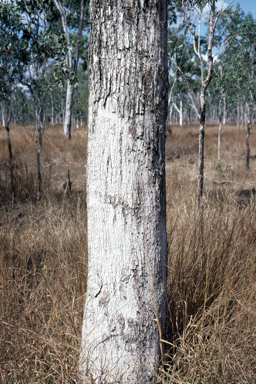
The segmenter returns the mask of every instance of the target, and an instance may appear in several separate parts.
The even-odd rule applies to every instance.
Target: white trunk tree
[[[181,128],[183,125],[183,106],[182,99],[180,99],[180,108],[178,108],[176,104],[173,101],[173,106],[174,106],[179,115],[179,124]]]
[[[72,50],[69,31],[68,30],[67,18],[69,11],[64,5],[62,5],[60,0],[54,0],[55,5],[59,12],[61,16],[62,26],[64,32],[67,40],[67,46],[68,48],[66,60],[67,66],[69,69],[74,71],[74,74],[76,74],[78,65],[80,44],[82,34],[83,26],[84,9],[85,5],[85,0],[81,0],[80,12],[80,16],[78,30],[77,35],[75,56],[74,61],[74,66],[72,59]],[[63,125],[64,131],[64,135],[67,139],[71,139],[71,124],[72,108],[73,100],[74,86],[68,79],[67,84],[66,100],[65,115]]]
[[[165,126],[167,114],[167,1],[97,0],[91,0],[90,8],[91,22],[89,65],[89,110],[87,178],[88,240],[88,269],[87,294],[84,314],[80,362],[79,383],[149,383],[153,380],[163,347],[161,340],[166,337],[167,313],[166,290],[167,257],[165,187]]]

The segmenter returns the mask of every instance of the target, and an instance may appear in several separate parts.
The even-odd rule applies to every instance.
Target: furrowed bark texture
[[[165,148],[165,125],[167,114],[167,38],[166,33],[167,13],[166,0],[92,0],[90,7],[91,22],[90,71],[89,76],[90,84],[87,178],[88,234],[88,271],[87,293],[83,324],[79,383],[149,383],[154,381],[154,371],[161,357],[161,346],[160,339],[166,336],[167,311],[166,294],[166,275],[167,253],[165,207],[165,172],[164,168]]]

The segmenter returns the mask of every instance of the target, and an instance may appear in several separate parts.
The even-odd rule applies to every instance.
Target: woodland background
[[[29,1],[13,4],[2,1],[0,25],[0,94],[2,123],[0,127],[0,382],[8,383],[76,383],[83,311],[86,292],[87,259],[86,216],[86,162],[88,85],[87,54],[89,15],[86,3],[78,69],[67,68],[66,56],[69,49],[57,10],[46,2]],[[207,91],[204,190],[202,201],[204,211],[203,220],[199,218],[196,199],[198,140],[198,111],[193,94],[198,95],[201,79],[200,67],[194,51],[188,28],[184,26],[177,32],[182,15],[182,5],[178,1],[169,3],[169,115],[166,133],[166,165],[167,199],[169,336],[166,344],[169,349],[160,365],[157,383],[254,383],[256,379],[256,219],[255,211],[256,139],[254,124],[255,110],[255,47],[256,24],[252,14],[245,14],[239,6],[227,9],[216,29],[214,51],[229,39],[214,61],[213,78]],[[74,83],[71,138],[67,140],[63,134],[67,81]],[[75,50],[80,1],[70,1],[68,27],[73,55]],[[201,53],[205,55],[208,28],[201,38]],[[27,21],[20,20],[20,6]],[[38,21],[45,24],[45,28],[38,28]],[[248,165],[248,142],[250,148]]]

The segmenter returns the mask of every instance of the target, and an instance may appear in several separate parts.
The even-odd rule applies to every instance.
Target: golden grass
[[[205,147],[205,192],[203,200],[204,212],[203,223],[198,220],[195,196],[197,184],[197,126],[187,127],[182,130],[172,125],[172,135],[167,135],[166,146],[167,213],[168,247],[168,281],[169,333],[166,356],[159,370],[158,383],[256,383],[256,209],[254,200],[247,192],[255,187],[256,159],[256,136],[252,129],[251,142],[251,167],[248,173],[245,166],[245,131],[236,131],[236,127],[231,125],[223,127],[221,160],[217,164],[217,126],[208,124],[206,133]],[[86,228],[85,169],[86,155],[86,132],[74,129],[71,142],[64,139],[61,126],[47,127],[43,139],[42,163],[43,177],[43,197],[41,202],[35,203],[36,187],[36,156],[29,138],[22,128],[13,126],[11,130],[15,187],[15,199],[12,207],[9,197],[10,186],[7,165],[8,154],[4,129],[0,128],[0,363],[0,383],[75,383],[77,372],[82,320],[86,289],[87,259]],[[71,172],[72,192],[70,198],[63,186],[67,181],[67,169]]]

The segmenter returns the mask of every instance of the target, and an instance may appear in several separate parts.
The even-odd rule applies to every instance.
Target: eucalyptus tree
[[[12,152],[10,134],[10,129],[9,127],[12,115],[12,99],[18,84],[20,78],[24,70],[24,66],[28,63],[28,54],[21,47],[26,43],[27,38],[18,9],[17,4],[0,0],[0,95],[2,119],[2,123],[7,133],[7,137],[9,156],[8,166],[10,171],[11,185],[11,196],[13,202],[14,194],[12,162]]]
[[[59,12],[61,18],[62,28],[66,38],[67,47],[66,62],[67,67],[73,74],[75,77],[77,72],[79,59],[79,52],[82,38],[84,44],[86,41],[85,37],[82,34],[85,27],[86,27],[85,16],[86,14],[88,22],[88,0],[73,0],[71,1],[53,0],[55,5]],[[72,108],[74,88],[74,82],[69,78],[67,81],[66,106],[65,110],[64,129],[64,134],[67,139],[71,139],[71,122]],[[72,33],[70,32],[77,28],[76,38],[72,40]]]
[[[245,111],[247,129],[246,146],[247,150],[246,159],[246,167],[249,168],[250,150],[249,140],[252,124],[252,114],[255,101],[254,91],[256,84],[255,78],[256,62],[256,23],[251,14],[245,15],[243,11],[242,12],[239,5],[234,9],[230,9],[228,13],[229,22],[227,23],[226,28],[232,38],[229,39],[222,57],[223,62],[226,69],[228,82],[227,87],[237,98],[238,111],[237,115],[239,124],[240,102],[243,102]]]
[[[201,82],[200,87],[200,91],[198,96],[194,93],[181,70],[180,71],[190,91],[192,102],[196,101],[199,108],[199,119],[200,123],[199,136],[198,170],[198,180],[197,197],[198,205],[200,206],[203,192],[204,156],[204,139],[206,115],[206,92],[212,79],[213,71],[213,41],[217,23],[220,17],[226,10],[233,1],[233,0],[227,5],[224,2],[218,11],[216,7],[216,0],[182,0],[182,8],[184,16],[184,25],[189,31],[191,35],[194,51],[199,61]],[[208,33],[205,39],[201,37],[201,25],[204,12],[209,12],[208,19]],[[205,62],[203,55],[206,46],[207,61]],[[175,60],[172,59],[178,69],[179,67]],[[195,14],[196,18],[197,28],[194,22]]]
[[[80,123],[81,127],[83,127],[83,123],[87,123],[88,98],[89,94],[88,85],[88,74],[81,65],[78,70],[77,75],[78,84],[74,92],[74,101],[73,110],[75,115],[77,119]]]
[[[187,93],[189,92],[187,84],[195,90],[196,86],[196,78],[198,71],[198,63],[194,60],[193,53],[193,48],[187,38],[186,33],[179,33],[177,36],[174,28],[169,28],[168,33],[168,43],[169,65],[169,89],[168,104],[169,118],[174,107],[178,113],[180,126],[182,127],[183,123],[183,113],[184,105],[187,101]],[[178,64],[178,68],[173,64],[173,60]]]
[[[28,89],[34,105],[35,120],[34,129],[32,133],[27,130],[32,140],[37,157],[37,172],[38,186],[37,199],[40,200],[41,196],[41,175],[40,156],[42,148],[42,140],[45,128],[44,113],[44,108],[46,100],[46,96],[50,91],[53,86],[59,85],[61,79],[69,75],[66,70],[64,59],[66,51],[65,38],[59,31],[54,22],[56,15],[51,2],[46,9],[44,4],[37,0],[25,1],[27,0],[20,0],[16,2],[23,17],[24,33],[27,37],[27,42],[21,45],[21,49],[26,52],[29,57],[29,61],[23,74],[20,79],[21,83]]]
[[[167,315],[166,288],[167,243],[166,239],[165,156],[165,127],[167,112],[167,90],[168,78],[167,55],[167,0],[157,1],[91,0],[90,7],[91,25],[89,63],[89,111],[87,177],[88,245],[88,269],[87,292],[83,323],[80,363],[80,383],[92,382],[97,383],[151,383],[163,351],[163,341],[166,335]]]

